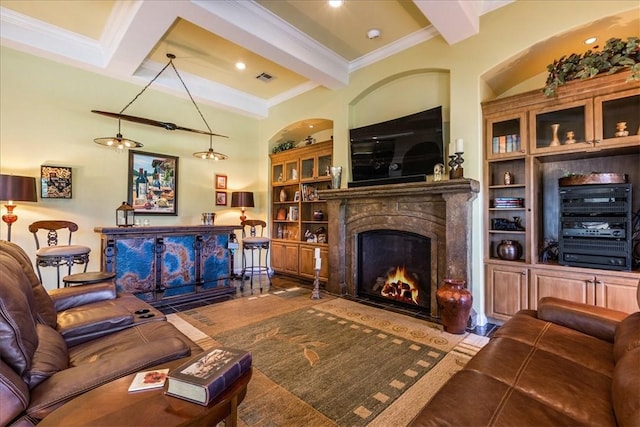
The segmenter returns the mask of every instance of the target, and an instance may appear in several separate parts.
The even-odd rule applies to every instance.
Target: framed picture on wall
[[[216,191],[215,195],[216,199],[216,205],[219,206],[226,206],[227,204],[227,193],[223,191]]]
[[[136,214],[147,215],[177,215],[178,189],[178,157],[161,154],[130,150],[127,187],[128,202],[134,209]]]
[[[218,189],[227,189],[227,177],[226,175],[216,174],[215,177],[215,188]]]
[[[43,165],[41,167],[41,198],[57,198],[68,199],[72,198],[72,168],[70,167]]]

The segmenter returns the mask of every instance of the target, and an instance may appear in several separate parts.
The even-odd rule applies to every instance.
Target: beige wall
[[[249,217],[267,218],[268,212],[268,141],[287,125],[308,118],[324,118],[334,121],[334,164],[345,165],[344,186],[349,179],[348,129],[364,121],[388,119],[430,107],[434,101],[447,99],[451,138],[463,138],[465,142],[465,177],[482,180],[482,125],[480,102],[497,97],[483,81],[483,75],[534,45],[592,21],[634,8],[630,13],[638,13],[637,1],[546,1],[520,0],[482,17],[480,34],[450,47],[439,37],[352,73],[348,87],[335,91],[318,88],[271,108],[268,118],[260,121],[199,104],[213,131],[231,136],[228,140],[214,138],[214,149],[230,156],[225,162],[202,162],[190,154],[208,148],[208,139],[193,134],[169,131],[123,122],[122,134],[145,144],[144,151],[180,156],[179,193],[179,217],[149,217],[152,224],[196,224],[202,211],[216,211],[218,224],[236,224],[239,212],[214,206],[214,173],[228,174],[230,190],[255,191],[257,208],[248,210]],[[93,248],[91,269],[98,269],[98,237],[93,231],[94,226],[114,225],[114,210],[126,196],[127,155],[115,153],[92,142],[93,138],[113,135],[117,128],[117,121],[90,113],[91,108],[118,112],[141,87],[2,48],[0,54],[0,172],[37,176],[42,163],[73,167],[73,198],[69,200],[40,200],[37,204],[23,203],[15,210],[21,219],[14,225],[12,240],[24,247],[33,258],[35,247],[27,228],[30,222],[43,218],[67,218],[77,222],[81,229],[77,241]],[[154,91],[153,86],[126,112],[133,115],[166,119],[189,127],[202,128],[203,124],[189,100]],[[470,280],[476,312],[484,313],[483,257],[481,241],[482,207],[479,199],[473,204],[473,271]],[[517,87],[513,94],[542,85],[546,76],[542,68]],[[439,94],[433,94],[432,80],[422,78],[426,71],[448,76],[437,83]],[[5,238],[7,229],[2,223],[0,237]],[[375,95],[359,103],[369,92]],[[388,100],[388,108],[381,102],[368,102]],[[51,279],[45,278],[45,284],[50,287]]]
[[[557,35],[598,19],[632,9],[629,13],[638,13],[637,1],[545,1],[521,0],[481,17],[480,34],[450,47],[440,38],[431,40],[352,73],[348,87],[334,92],[319,88],[276,106],[270,110],[269,117],[260,124],[260,132],[263,137],[273,134],[283,127],[306,117],[323,117],[334,121],[334,158],[337,165],[349,166],[348,129],[362,124],[372,117],[384,120],[430,108],[433,99],[444,100],[448,98],[445,114],[450,119],[450,138],[463,138],[465,142],[464,169],[466,177],[482,181],[482,119],[481,102],[502,95],[493,93],[483,81],[483,75],[533,46]],[[474,298],[474,309],[480,314],[479,321],[484,322],[484,293],[481,196],[473,203],[472,243],[473,251],[472,274],[469,280]],[[399,84],[410,76],[416,76],[429,70],[448,74],[448,79],[439,81],[439,85],[448,82],[449,87],[439,87],[447,96],[432,93],[431,80],[415,78],[413,87]],[[519,84],[516,93],[542,87],[546,78],[545,70],[541,69]],[[387,109],[383,102],[359,102],[363,95],[375,90],[375,100],[386,100],[391,106]],[[350,179],[349,167],[345,167],[346,176],[343,180],[343,187]]]
[[[27,227],[31,222],[41,219],[68,219],[78,223],[80,229],[74,242],[92,247],[89,270],[99,270],[99,235],[93,232],[94,226],[115,226],[115,210],[127,196],[128,153],[115,151],[94,143],[93,138],[116,135],[117,120],[90,113],[91,109],[119,112],[140,91],[142,87],[31,56],[3,47],[1,52],[0,121],[0,166],[3,173],[38,177],[43,164],[73,167],[73,199],[41,199],[36,203],[19,203],[15,211],[20,219],[12,227],[12,241],[20,245],[34,258],[35,242]],[[122,122],[122,135],[145,144],[141,151],[179,156],[178,216],[146,216],[152,225],[199,224],[201,212],[217,212],[216,224],[239,224],[240,210],[215,206],[214,195],[214,177],[215,173],[228,175],[228,202],[232,190],[255,191],[256,208],[248,210],[248,217],[266,218],[266,204],[267,148],[260,142],[257,120],[226,112],[197,103],[214,132],[228,135],[230,139],[214,138],[213,148],[229,156],[227,161],[203,161],[192,156],[193,152],[207,150],[210,144],[207,136]],[[199,129],[207,129],[192,103],[187,99],[181,99],[154,90],[152,85],[125,113],[164,120]],[[55,269],[47,268],[43,280],[48,289],[55,286]],[[0,227],[0,238],[6,239],[6,227],[4,223]]]

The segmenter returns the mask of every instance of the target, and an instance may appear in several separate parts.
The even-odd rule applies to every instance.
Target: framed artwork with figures
[[[223,191],[216,191],[215,195],[216,199],[216,205],[219,206],[226,206],[227,204],[227,193]]]
[[[130,150],[127,187],[127,201],[133,207],[136,214],[147,215],[177,215],[178,189],[178,157],[168,155]]]

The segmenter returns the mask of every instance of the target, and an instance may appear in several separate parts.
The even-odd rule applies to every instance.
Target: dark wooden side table
[[[43,427],[52,426],[155,426],[213,426],[224,420],[227,427],[237,427],[237,408],[246,395],[247,387],[252,375],[252,370],[249,370],[221,395],[206,407],[164,394],[167,384],[164,388],[135,392],[127,392],[128,388],[135,374],[118,379],[88,392],[63,405],[44,418],[38,425]],[[146,370],[178,367],[185,359],[181,359]]]

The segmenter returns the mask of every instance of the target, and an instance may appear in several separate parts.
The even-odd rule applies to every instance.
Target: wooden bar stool
[[[253,277],[256,272],[258,275],[265,274],[271,287],[271,281],[268,272],[267,260],[270,243],[270,239],[263,236],[265,229],[267,225],[265,221],[259,220],[246,220],[241,222],[242,230],[243,266],[241,277],[241,290],[243,290],[243,285],[246,272],[249,272],[251,281],[251,291],[253,291]],[[247,252],[249,252],[251,257],[251,265],[248,265],[247,258]],[[262,279],[259,277],[260,290],[262,293]],[[265,251],[264,262],[264,266],[262,252]],[[257,266],[256,264],[255,255],[257,251]]]

